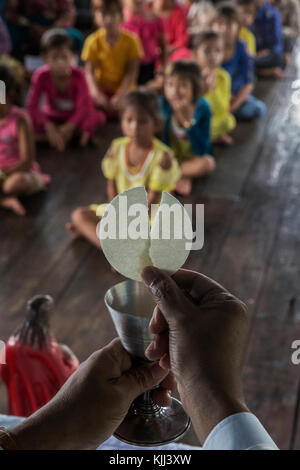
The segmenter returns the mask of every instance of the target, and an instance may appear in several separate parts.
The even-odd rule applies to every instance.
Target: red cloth
[[[78,360],[74,356],[68,360],[64,359],[60,348],[55,339],[51,339],[50,345],[43,347],[43,349],[34,349],[25,345],[20,343],[14,336],[11,336],[5,346],[5,356],[6,364],[0,364],[0,375],[7,388],[9,400],[9,414],[13,415],[26,417],[30,415],[50,401],[73,372],[78,368],[79,364]]]
[[[191,51],[188,48],[189,39],[188,35],[187,18],[187,9],[179,4],[175,4],[174,8],[171,14],[168,18],[162,18],[166,34],[167,41],[169,46],[176,49],[168,60],[173,61],[187,59],[191,59],[192,55]]]

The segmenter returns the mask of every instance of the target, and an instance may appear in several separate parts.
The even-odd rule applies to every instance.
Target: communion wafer
[[[115,197],[107,207],[100,225],[99,236],[103,252],[110,264],[121,274],[133,280],[142,281],[141,272],[147,266],[155,266],[165,270],[171,274],[176,272],[185,262],[189,254],[193,233],[190,218],[182,204],[174,197],[163,191],[160,205],[153,219],[151,231],[149,221],[147,195],[145,187],[138,187],[126,191]]]

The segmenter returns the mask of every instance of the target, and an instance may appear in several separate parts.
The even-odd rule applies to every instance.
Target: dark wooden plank
[[[245,379],[246,391],[249,402],[266,425],[280,448],[287,449],[292,447],[299,448],[299,432],[295,435],[298,417],[297,400],[299,400],[299,385],[300,371],[299,367],[291,362],[292,351],[291,346],[294,340],[300,339],[300,327],[299,292],[300,270],[299,261],[295,255],[300,251],[300,236],[299,200],[300,194],[299,182],[300,174],[300,163],[295,153],[295,159],[287,193],[285,208],[280,223],[280,227],[269,264],[266,271],[265,278],[255,309],[255,318],[252,328]]]
[[[299,239],[299,216],[297,211],[299,171],[296,161],[299,138],[289,120],[290,101],[292,93],[291,84],[296,75],[294,69],[287,73],[283,82],[259,82],[256,93],[264,97],[269,106],[268,114],[260,124],[246,124],[238,127],[236,145],[231,149],[218,151],[218,172],[197,185],[191,197],[183,202],[205,203],[205,247],[199,252],[192,253],[185,267],[198,270],[215,278],[247,302],[252,314],[252,332],[245,375],[248,402],[281,446],[300,448],[300,441],[296,407],[299,375],[296,368],[288,363],[291,341],[299,336],[299,313],[291,300],[297,296]],[[120,132],[114,123],[103,130],[100,148],[83,150],[73,147],[63,156],[43,148],[39,150],[42,168],[55,176],[48,194],[33,197],[28,203],[28,218],[21,220],[1,211],[0,238],[0,263],[1,338],[6,339],[23,317],[25,300],[38,293],[48,293],[54,296],[56,305],[52,320],[54,331],[59,341],[66,342],[82,360],[116,335],[112,322],[103,302],[104,291],[123,278],[111,272],[103,254],[81,240],[72,243],[65,232],[64,225],[73,209],[78,205],[105,200],[105,182],[100,170],[100,159],[112,138]],[[4,387],[0,384],[0,412],[5,409]],[[197,444],[194,433],[186,437],[185,442]]]

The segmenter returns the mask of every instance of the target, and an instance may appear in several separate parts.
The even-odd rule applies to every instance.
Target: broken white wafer
[[[173,196],[166,192],[163,192],[159,208],[155,216],[152,226],[150,236],[150,244],[149,255],[153,265],[166,271],[172,274],[182,267],[186,260],[190,252],[191,244],[193,237],[193,232],[190,218],[184,206]]]
[[[187,212],[180,202],[174,197],[163,191],[161,202],[153,221],[151,232],[149,223],[147,194],[144,187],[138,187],[126,191],[115,197],[107,207],[100,224],[100,230],[97,231],[103,252],[110,264],[120,273],[126,277],[134,280],[141,281],[141,272],[147,266],[155,266],[165,270],[171,274],[175,273],[184,263],[189,255],[193,234],[191,221]]]

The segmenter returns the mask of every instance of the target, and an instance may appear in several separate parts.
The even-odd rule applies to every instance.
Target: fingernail
[[[157,317],[158,313],[157,308],[155,308],[152,315],[149,325],[149,329],[151,329],[152,325],[156,323],[157,321]]]
[[[154,363],[151,368],[151,372],[152,376],[156,383],[159,383],[166,375],[166,371],[161,368],[158,363]]]
[[[153,282],[159,279],[159,275],[156,269],[150,266],[145,268],[144,268],[141,274],[142,277],[146,285],[150,287]]]
[[[149,353],[151,356],[151,352],[153,352],[154,346],[154,345],[152,342],[147,348],[145,351],[145,353],[146,357]]]

